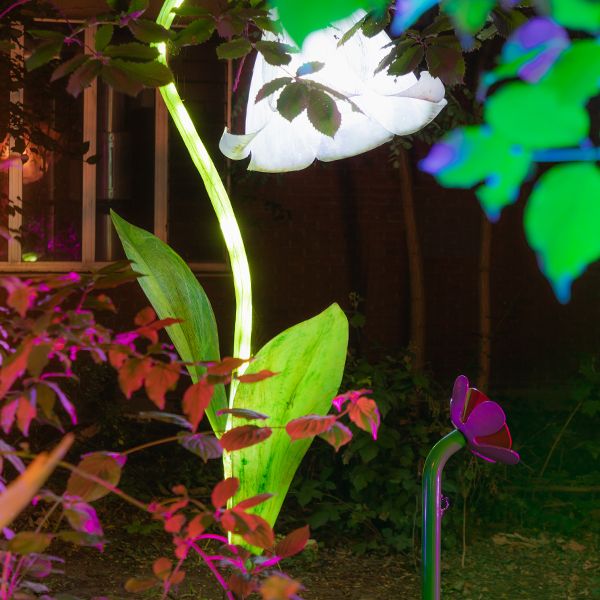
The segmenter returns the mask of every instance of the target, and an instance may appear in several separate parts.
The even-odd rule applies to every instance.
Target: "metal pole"
[[[422,533],[422,600],[439,600],[441,584],[440,568],[441,546],[441,523],[443,511],[441,505],[441,482],[443,469],[448,459],[466,445],[466,440],[462,433],[457,430],[453,431],[437,442],[428,455],[423,470],[422,496],[423,502]]]

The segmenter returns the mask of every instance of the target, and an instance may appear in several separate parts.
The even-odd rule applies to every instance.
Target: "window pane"
[[[22,149],[28,160],[23,166],[23,195],[22,202],[23,222],[21,231],[22,247],[22,259],[26,261],[81,261],[82,199],[82,163],[83,145],[82,134],[83,102],[82,97],[74,98],[66,92],[64,80],[49,84],[52,65],[26,73],[24,85],[24,112],[26,131]],[[26,46],[32,43],[26,40]]]
[[[96,261],[115,260],[125,256],[110,220],[109,212],[111,208],[128,221],[149,231],[154,230],[154,90],[144,90],[135,99],[117,92],[99,81],[98,90],[98,127],[97,150],[98,159],[96,171],[97,192],[96,233]]]
[[[189,262],[225,262],[224,246],[217,220],[202,181],[175,127],[169,122],[169,207],[168,230],[170,244]],[[219,170],[223,173],[225,160],[218,148],[218,143],[224,127],[226,77],[224,62],[217,59],[214,44],[208,43],[197,47],[184,47],[171,62],[179,91],[209,153]]]

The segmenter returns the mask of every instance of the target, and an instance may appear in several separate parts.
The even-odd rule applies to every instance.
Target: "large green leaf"
[[[551,282],[558,299],[562,302],[569,302],[571,282],[581,275],[590,263],[600,259],[600,170],[596,165],[587,163],[573,163],[554,167],[541,177],[528,201],[524,217],[525,229],[530,246],[537,252],[541,269]]]
[[[232,465],[232,475],[240,479],[240,488],[236,496],[237,501],[265,492],[273,493],[274,497],[254,510],[273,526],[294,475],[311,442],[310,438],[292,442],[283,427],[292,419],[308,414],[327,414],[341,381],[345,362],[348,337],[348,325],[347,318],[337,304],[333,304],[319,315],[285,330],[264,346],[246,372],[248,374],[267,369],[279,373],[273,377],[257,383],[239,385],[235,398],[235,407],[251,409],[269,415],[268,425],[274,428],[271,437],[257,445],[231,453]],[[237,419],[236,425],[244,423]]]
[[[148,232],[129,223],[111,211],[112,219],[127,256],[133,263],[133,268],[144,276],[139,279],[140,285],[160,318],[175,317],[184,321],[167,327],[167,331],[180,356],[184,361],[193,362],[219,359],[219,348],[216,322],[210,302],[205,292],[192,272],[179,255],[157,237]],[[228,407],[223,386],[217,386],[210,406],[206,413],[212,426],[215,431],[223,431],[226,418],[215,415],[216,411]],[[197,381],[204,369],[199,366],[192,366],[189,370],[193,380]]]

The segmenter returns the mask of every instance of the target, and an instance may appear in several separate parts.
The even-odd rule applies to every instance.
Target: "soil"
[[[462,552],[449,550],[443,554],[443,600],[572,600],[582,598],[600,598],[600,558],[594,537],[576,540],[537,534],[497,533],[480,536],[478,541],[467,547],[464,569],[461,565]],[[320,547],[288,561],[287,571],[305,585],[301,596],[307,600],[417,600],[420,596],[419,579],[412,557],[394,556],[355,555],[345,547]],[[156,539],[161,535],[131,535],[108,545],[103,553],[86,548],[66,553],[65,574],[48,582],[54,592],[62,591],[88,600],[101,595],[116,600],[127,600],[141,597],[123,591],[123,582],[130,576],[146,576],[154,559],[169,552],[169,548]],[[190,559],[185,583],[180,588],[178,598],[185,600],[224,600],[209,571]],[[158,598],[159,594],[155,591],[145,594],[144,598]]]

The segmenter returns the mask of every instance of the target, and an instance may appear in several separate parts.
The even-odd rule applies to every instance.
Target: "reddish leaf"
[[[274,549],[274,554],[282,558],[288,558],[301,552],[305,547],[310,537],[310,530],[308,525],[295,530],[288,534],[284,539],[277,543]]]
[[[109,350],[108,355],[110,364],[119,371],[129,356],[129,350],[124,346],[115,346]]]
[[[166,557],[162,557],[157,559],[153,564],[152,570],[156,577],[163,581],[167,579],[171,571],[172,565],[172,561]]]
[[[274,496],[270,493],[264,493],[252,497],[242,501],[237,504],[235,508],[242,510],[246,510],[262,503]]]
[[[263,420],[268,418],[268,415],[254,411],[249,409],[239,408],[234,408],[232,409],[222,409],[216,412],[217,415],[230,414],[236,417],[248,420]]]
[[[256,588],[255,582],[251,578],[233,573],[227,581],[228,588],[236,594],[236,597],[245,598],[251,594]]]
[[[97,477],[107,482],[113,486],[117,485],[120,479],[125,456],[121,455],[113,455],[101,452],[95,452],[84,457],[82,461],[78,464],[78,469],[86,473]],[[108,494],[110,490],[105,487],[78,474],[73,472],[70,476],[67,485],[66,493],[80,497],[86,501],[91,502],[100,498]]]
[[[152,367],[152,360],[145,358],[138,358],[134,357],[127,360],[122,366],[119,371],[119,383],[122,391],[127,398],[131,398],[132,393],[140,388],[143,384],[145,378]]]
[[[231,498],[235,495],[239,487],[239,481],[237,478],[231,477],[217,483],[211,494],[211,502],[216,509],[222,508],[227,502]]]
[[[201,380],[188,388],[184,394],[183,399],[183,412],[187,417],[192,426],[193,431],[195,431],[203,417],[206,409],[209,405],[213,395],[214,387]]]
[[[158,585],[158,580],[151,578],[131,578],[126,581],[124,588],[127,592],[134,593],[138,593],[146,591]]]
[[[16,379],[22,375],[26,368],[29,355],[33,347],[33,340],[27,338],[18,346],[15,352],[6,359],[0,370],[0,398],[2,398],[11,387]]]
[[[355,402],[351,403],[348,414],[351,420],[360,428],[372,434],[373,439],[377,439],[377,433],[380,423],[380,415],[376,403],[371,399],[365,397],[361,397]]]
[[[194,539],[201,535],[213,522],[213,516],[209,513],[199,513],[190,520],[187,526],[187,538]]]
[[[177,585],[181,583],[182,583],[185,578],[185,571],[181,570],[180,570],[173,572],[170,578],[169,579],[169,583],[172,585]]]
[[[115,313],[117,312],[116,308],[111,298],[105,294],[100,294],[96,296],[88,296],[84,302],[83,307],[99,311],[109,311]]]
[[[25,282],[16,277],[3,278],[3,284],[9,293],[6,300],[7,305],[17,311],[17,312],[21,317],[25,316],[27,312],[33,305],[37,296],[37,292],[35,288],[30,286]]]
[[[174,363],[170,363],[156,362],[150,370],[145,380],[145,389],[149,397],[160,410],[164,409],[165,405],[165,393],[169,390],[174,389],[179,378],[179,366]]]
[[[315,436],[327,431],[332,427],[336,420],[336,415],[331,415],[323,416],[313,414],[291,420],[286,426],[286,431],[292,440],[296,440]]]
[[[339,421],[336,421],[333,425],[331,429],[319,435],[321,438],[334,447],[336,452],[344,445],[350,442],[353,436],[351,430]]]
[[[250,544],[265,549],[273,548],[275,538],[273,531],[268,522],[263,518],[258,515],[245,513],[242,513],[244,521],[248,527],[248,531],[242,534],[243,539]]]
[[[201,434],[192,434],[180,433],[178,436],[178,441],[184,448],[202,458],[205,463],[210,459],[221,458],[223,450],[219,440],[213,436]]]
[[[185,516],[181,514],[177,514],[169,518],[165,521],[164,530],[170,533],[178,533],[181,529],[185,523]]]
[[[249,361],[243,359],[227,357],[219,362],[212,365],[207,368],[207,373],[210,375],[215,375],[219,376],[228,375],[233,371],[237,369],[242,365]]]
[[[139,327],[141,327],[149,324],[156,320],[156,314],[153,308],[148,306],[143,309],[137,313],[134,319],[134,323]]]
[[[233,428],[222,435],[219,441],[224,450],[231,452],[232,451],[246,448],[259,443],[268,438],[272,434],[272,430],[267,427],[260,427],[253,425],[245,425],[239,427]]]
[[[158,331],[172,324],[181,322],[181,320],[172,318],[169,318],[157,321],[156,321],[148,325],[138,328],[136,331],[139,335],[144,337],[151,341],[152,344],[156,344],[158,341]]]
[[[28,397],[22,394],[18,399],[18,404],[16,412],[17,424],[23,435],[28,436],[29,428],[31,422],[35,417],[37,413],[36,408],[31,403]]]
[[[278,373],[267,370],[262,370],[258,372],[251,374],[246,374],[237,376],[238,380],[243,383],[253,383],[261,381],[271,377],[277,375]]]
[[[266,579],[261,586],[260,591],[263,600],[287,600],[297,597],[297,593],[301,590],[302,585],[298,582],[289,578],[283,574],[274,574]]]

